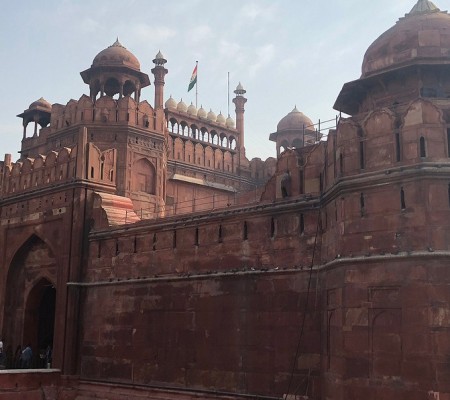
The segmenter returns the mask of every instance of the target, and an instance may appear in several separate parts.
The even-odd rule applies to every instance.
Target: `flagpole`
[[[228,72],[228,76],[227,89],[227,97],[228,113],[228,117],[230,117],[230,72]]]
[[[195,105],[197,109],[198,107],[198,61],[196,61],[197,78],[196,87],[196,103]]]

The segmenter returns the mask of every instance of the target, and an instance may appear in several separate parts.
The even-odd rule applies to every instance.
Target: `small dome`
[[[153,63],[155,63],[157,65],[164,65],[167,61],[161,52],[162,51],[158,51],[157,55],[156,55],[154,60],[153,58]]]
[[[229,116],[226,120],[226,126],[229,128],[235,128],[235,123],[234,119]]]
[[[118,38],[115,43],[97,54],[92,63],[92,67],[111,67],[124,66],[140,71],[140,64],[137,58],[119,42]]]
[[[216,122],[220,124],[225,125],[226,123],[226,119],[222,113],[220,112],[218,116],[217,117]]]
[[[51,111],[52,107],[52,105],[42,97],[41,98],[35,101],[29,105],[29,109],[39,109],[47,111]]]
[[[170,95],[170,97],[165,103],[165,108],[172,109],[177,109],[177,103]]]
[[[201,106],[197,113],[197,116],[201,118],[205,118],[206,119],[207,117],[207,113],[205,109],[204,110],[202,106]]]
[[[277,126],[277,132],[288,130],[301,130],[304,128],[309,130],[313,130],[313,123],[310,118],[309,118],[299,111],[295,105],[293,110],[283,118],[279,122]]]
[[[207,115],[207,118],[209,121],[216,122],[217,117],[215,113],[214,113],[211,108]]]
[[[246,93],[246,91],[243,87],[241,83],[240,81],[239,84],[237,86],[235,91],[233,92],[238,95],[242,95]]]
[[[191,103],[187,109],[187,113],[190,115],[196,116],[197,114],[197,108],[194,106],[192,102]]]
[[[183,112],[187,112],[188,107],[187,106],[183,101],[182,98],[181,100],[178,104],[177,106],[177,110]]]
[[[450,30],[450,16],[445,12],[441,12],[430,0],[419,0],[410,12],[398,20],[396,24],[384,33],[370,45],[365,54],[362,66],[362,76],[365,77],[388,70],[419,63],[435,64],[450,63],[450,43],[448,39]]]

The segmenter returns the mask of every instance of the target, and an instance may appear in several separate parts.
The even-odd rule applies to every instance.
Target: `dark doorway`
[[[39,349],[45,349],[48,345],[52,345],[53,341],[55,313],[55,309],[56,291],[52,285],[48,285],[45,289],[40,303],[39,312],[38,339],[38,345]]]
[[[11,358],[8,365],[12,367],[17,366],[14,348],[18,351],[26,345],[31,344],[35,360],[39,360],[39,352],[54,340],[55,316],[55,303],[56,292],[55,288],[56,276],[56,261],[50,248],[43,240],[35,235],[31,235],[17,251],[11,262],[8,272],[6,287],[2,337],[5,345],[10,348]]]
[[[24,331],[24,344],[31,344],[33,352],[33,367],[38,368],[45,368],[45,354],[48,346],[53,346],[53,340],[55,320],[55,313],[56,291],[51,282],[43,278],[36,284],[30,292],[26,304]]]

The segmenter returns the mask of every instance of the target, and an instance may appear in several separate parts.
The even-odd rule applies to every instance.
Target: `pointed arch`
[[[134,163],[132,181],[132,190],[136,192],[141,192],[151,194],[153,195],[156,194],[156,170],[153,164],[149,160],[145,158],[141,158]]]
[[[51,247],[36,234],[32,234],[12,255],[10,261],[6,279],[4,316],[3,325],[3,334],[5,341],[15,347],[29,342],[36,351],[43,342],[43,336],[47,336],[47,341],[53,339],[56,290],[57,262]],[[45,308],[41,310],[41,302],[44,298],[45,292],[48,287],[54,288],[48,304],[53,304],[51,312],[41,321]],[[45,320],[52,321],[44,327],[39,328],[39,324]],[[46,333],[39,336],[40,331]]]

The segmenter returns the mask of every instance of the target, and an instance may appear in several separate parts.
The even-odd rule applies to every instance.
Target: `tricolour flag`
[[[188,87],[188,92],[194,87],[197,82],[197,65],[196,65],[192,73],[192,74]]]

